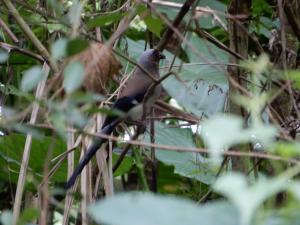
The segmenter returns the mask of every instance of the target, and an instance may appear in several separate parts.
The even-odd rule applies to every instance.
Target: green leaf
[[[78,127],[82,128],[87,124],[88,120],[77,108],[71,105],[68,105],[70,106],[66,109],[62,111],[60,111],[60,115],[61,114],[65,117],[65,121],[67,121],[72,124],[73,124]]]
[[[52,57],[57,60],[62,58],[66,56],[67,52],[67,50],[68,40],[65,38],[60,38],[62,39],[58,39],[56,42],[55,41],[53,45],[52,43],[51,49]]]
[[[256,124],[252,125],[247,129],[244,128],[244,123],[242,118],[237,116],[231,115],[221,114],[215,116],[210,119],[203,122],[203,126],[201,131],[204,141],[210,149],[212,158],[218,163],[221,161],[221,154],[223,150],[229,148],[235,144],[251,142],[256,143],[258,142],[262,145],[266,145],[270,144],[277,133],[276,128],[270,125]]]
[[[273,151],[282,156],[285,157],[289,158],[299,156],[300,154],[300,143],[298,142],[278,142],[274,144],[273,148],[271,148],[272,150]]]
[[[130,171],[132,167],[135,163],[133,158],[128,156],[125,156],[121,164],[118,168],[114,173],[114,177],[117,177],[129,172]],[[113,164],[115,164],[119,158],[120,154],[118,154],[114,152],[113,155]],[[115,152],[115,149],[114,150]]]
[[[67,49],[67,56],[71,56],[79,53],[86,49],[89,45],[89,42],[86,40],[78,38],[74,38],[76,39],[73,39],[68,42]]]
[[[228,54],[204,40],[191,36],[191,42],[200,55],[196,54],[192,51],[186,51],[191,62],[190,64],[183,64],[178,76],[180,80],[176,79],[173,75],[169,77],[162,83],[167,92],[183,107],[189,112],[194,114],[199,117],[203,116],[203,115],[208,117],[218,112],[223,112],[228,90],[228,82],[224,72],[226,69],[224,65],[219,65],[221,63],[228,63]],[[179,65],[181,60],[176,60],[174,65]],[[166,53],[167,58],[172,58],[171,54]],[[208,65],[211,63],[215,64],[217,61],[218,65]],[[173,71],[177,72],[175,67]],[[164,70],[160,72],[163,74]]]
[[[292,181],[294,182],[289,182],[288,189],[296,198],[298,201],[299,203],[300,201],[300,182],[298,181]]]
[[[268,198],[276,194],[285,189],[287,183],[287,179],[279,177],[272,179],[264,180],[260,180],[252,186],[247,185],[247,181],[245,176],[241,174],[237,173],[231,173],[233,174],[228,174],[221,177],[217,180],[213,188],[218,192],[224,195],[231,201],[235,204],[240,213],[240,221],[241,225],[247,225],[251,224],[254,214],[259,206]]]
[[[265,13],[273,14],[272,13],[273,11],[271,6],[269,5],[267,1],[263,0],[253,0],[252,7],[252,9],[254,16],[259,16]]]
[[[146,12],[150,11],[149,10],[146,5],[142,4],[138,4],[137,6],[136,4],[136,13],[141,16],[143,14]]]
[[[38,219],[39,215],[39,210],[35,208],[25,208],[25,209],[22,213],[19,219],[18,220],[18,224],[29,224],[36,219]]]
[[[206,184],[210,184],[215,181],[215,176],[217,172],[211,163],[209,159],[204,157],[197,153],[189,152],[181,152],[161,150],[158,149],[156,152],[156,158],[162,162],[168,165],[172,165],[175,167],[174,172],[182,176],[194,179]],[[187,147],[196,147],[193,139],[193,135],[190,129],[176,128],[168,128],[160,123],[156,123],[155,126],[156,129],[155,136],[156,143],[165,145]],[[147,139],[149,140],[149,136]]]
[[[34,89],[43,78],[44,80],[45,75],[42,70],[42,67],[40,66],[34,66],[24,72],[24,74],[22,78],[21,85],[21,90],[24,91],[30,91]]]
[[[236,210],[231,205],[220,202],[208,204],[202,207],[191,201],[184,199],[171,196],[165,196],[155,195],[148,193],[140,193],[132,193],[120,194],[113,197],[102,200],[93,205],[89,208],[89,212],[92,218],[99,224],[116,225],[181,225],[185,224],[192,225],[238,225],[236,214]],[[116,212],[118,212],[118,216],[116,216]],[[215,215],[217,211],[218,216]]]
[[[0,167],[1,171],[0,175],[0,179],[9,182],[16,184],[18,180],[19,173],[23,155],[24,146],[26,138],[26,135],[13,133],[8,135],[0,137]],[[43,174],[41,172],[44,168],[46,161],[44,160],[50,160],[45,157],[50,148],[52,152],[52,157],[56,157],[62,153],[66,150],[65,142],[58,138],[54,138],[43,136],[38,139],[34,137],[32,141],[31,152],[28,171],[30,179],[28,178],[26,181],[26,188],[29,187],[35,190],[37,183],[40,183],[43,178]],[[57,171],[51,179],[51,181],[64,182],[67,176],[66,169],[66,163],[63,163],[62,167]]]
[[[227,26],[227,20],[225,15],[226,15],[227,8],[226,4],[222,3],[221,1],[215,0],[202,0],[199,2],[199,6],[200,6],[214,10],[217,12],[216,15],[225,26]],[[202,13],[202,16],[198,19],[201,27],[205,28],[206,29],[211,29],[216,27],[220,27],[219,21],[218,23],[214,17],[213,19],[213,15],[209,13]]]
[[[78,61],[74,61],[74,62],[69,63],[64,70],[64,75],[63,86],[66,92],[67,93],[69,94],[73,92],[77,89],[79,88],[83,81],[84,77],[84,68],[82,64]]]
[[[291,70],[287,72],[287,78],[293,81],[292,85],[296,88],[300,89],[300,70]]]
[[[91,29],[95,27],[107,26],[118,21],[123,17],[125,16],[125,14],[120,12],[114,12],[116,13],[111,13],[104,15],[99,16],[88,21],[87,24],[90,30]]]
[[[148,29],[158,37],[160,37],[160,34],[163,27],[160,19],[152,16],[153,15],[148,15],[150,16],[147,16],[144,20],[146,24]]]
[[[245,67],[245,68],[249,70],[255,75],[260,75],[265,71],[267,70],[270,65],[270,60],[267,54],[262,54],[255,60],[247,60],[241,63],[241,65]]]
[[[0,214],[1,224],[6,225],[12,225],[13,223],[13,216],[11,211],[6,210],[4,211]]]
[[[7,52],[0,49],[0,63],[2,63],[6,62],[9,56],[9,54]]]

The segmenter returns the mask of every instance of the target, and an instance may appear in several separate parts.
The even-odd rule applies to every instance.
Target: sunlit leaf
[[[82,7],[81,3],[77,0],[73,0],[72,5],[70,9],[69,14],[68,13],[70,23],[74,26],[72,27],[77,27],[79,25],[81,17],[81,13]]]
[[[88,119],[76,108],[72,106],[69,106],[64,112],[64,114],[63,114],[68,122],[75,125],[75,126],[83,128],[87,123]]]
[[[250,70],[253,74],[257,75],[261,75],[263,72],[267,70],[270,65],[270,60],[267,54],[261,54],[256,60],[252,60],[244,61],[241,65]]]
[[[245,129],[243,120],[240,117],[232,115],[221,114],[213,117],[203,123],[203,128],[201,132],[205,143],[206,143],[210,150],[213,158],[217,162],[221,162],[221,155],[222,151],[236,144],[243,143],[251,142],[255,143],[259,142],[263,145],[269,144],[273,141],[276,134],[277,133],[276,128],[270,125],[258,124],[254,124]]]
[[[286,186],[287,180],[281,177],[267,180],[260,180],[256,183],[250,187],[247,183],[246,177],[244,175],[236,173],[231,173],[233,174],[228,174],[221,177],[217,180],[213,188],[218,192],[224,195],[231,201],[235,204],[240,213],[240,219],[241,225],[247,225],[251,224],[254,214],[259,206],[268,198],[274,195],[283,190]]]
[[[84,77],[84,69],[83,65],[79,62],[78,61],[74,61],[69,63],[64,70],[64,77],[63,84],[64,88],[67,93],[71,93],[77,89],[79,88],[83,81]]]
[[[45,75],[42,70],[42,67],[40,66],[33,66],[28,70],[24,72],[21,83],[21,90],[25,91],[29,91],[34,89],[43,78],[44,80]]]
[[[257,124],[262,124],[264,119],[263,116],[264,114],[262,113],[270,97],[270,95],[266,93],[257,93],[250,97],[242,95],[233,95],[232,98],[233,101],[244,108],[250,112],[250,119],[252,123]],[[267,119],[264,121],[268,121]],[[260,89],[259,92],[261,92]]]
[[[60,38],[62,39],[59,39],[55,42],[54,43],[51,47],[52,58],[53,57],[55,59],[60,59],[66,56],[67,52],[67,48],[68,40],[64,38]]]
[[[6,210],[4,211],[0,214],[1,224],[6,225],[12,225],[13,223],[13,216],[11,211]]]
[[[0,63],[2,63],[6,62],[9,56],[10,55],[6,52],[0,49]]]
[[[146,193],[128,193],[124,194],[120,194],[115,196],[98,202],[90,207],[89,212],[93,219],[100,224],[115,225],[180,225],[184,224],[193,225],[238,225],[237,221],[236,210],[231,205],[220,202],[208,204],[202,207],[191,201],[184,199],[171,196],[163,196]],[[117,211],[119,216],[115,216]],[[218,216],[216,216],[216,212],[218,212]]]

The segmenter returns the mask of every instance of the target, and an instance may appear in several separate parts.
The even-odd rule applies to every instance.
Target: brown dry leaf
[[[106,90],[106,83],[113,75],[117,74],[121,67],[121,64],[117,60],[113,54],[110,48],[103,44],[99,43],[92,42],[89,47],[80,53],[73,56],[66,60],[65,66],[70,62],[74,61],[78,61],[82,63],[84,67],[84,80],[82,86],[84,90],[101,94],[105,94]],[[52,91],[56,92],[56,91],[61,89],[63,79],[61,71],[59,74],[55,76],[49,81]]]
[[[85,78],[83,84],[84,89],[88,91],[95,92],[102,94],[106,93],[105,92],[106,84],[109,78],[118,73],[121,67],[121,65],[117,60],[110,49],[106,46],[100,43],[91,43],[88,49],[81,53],[73,57],[72,57],[71,61],[79,61],[83,63],[85,70]]]

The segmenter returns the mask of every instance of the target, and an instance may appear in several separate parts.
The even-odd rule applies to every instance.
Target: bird
[[[132,73],[120,91],[119,95],[111,108],[114,111],[119,111],[123,115],[108,115],[105,120],[100,131],[101,134],[110,135],[119,123],[124,120],[135,121],[137,122],[141,120],[143,116],[149,114],[150,111],[154,103],[159,96],[162,88],[160,84],[154,85],[155,79],[159,79],[159,64],[160,60],[165,59],[165,55],[156,49],[149,49],[142,53],[138,61],[138,66],[135,67]],[[97,137],[84,155],[64,186],[65,191],[69,189],[74,185],[77,178],[88,163],[98,150],[107,140],[99,137]]]

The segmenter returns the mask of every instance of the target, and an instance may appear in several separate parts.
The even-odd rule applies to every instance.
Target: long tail
[[[67,190],[72,187],[75,183],[77,176],[80,175],[80,174],[85,166],[91,159],[95,154],[97,151],[101,146],[101,145],[107,141],[106,139],[98,138],[97,138],[94,143],[90,146],[86,153],[81,160],[71,176],[67,182],[64,187],[65,190]],[[115,121],[107,125],[101,130],[101,134],[110,135],[113,131],[116,126],[117,126],[118,122],[116,119]]]

